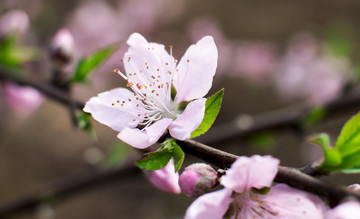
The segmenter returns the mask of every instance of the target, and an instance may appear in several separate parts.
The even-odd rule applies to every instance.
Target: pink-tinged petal
[[[173,82],[174,85],[177,91],[177,95],[176,100],[178,103],[182,101],[188,101],[200,98],[205,96],[208,92],[212,85],[213,77],[215,73],[217,65],[218,56],[218,52],[214,41],[212,37],[207,36],[198,41],[196,45],[191,45],[188,49],[185,54],[182,58],[178,66],[178,70]]]
[[[230,169],[226,171],[226,175],[221,178],[221,183],[225,188],[230,189],[239,193],[250,190],[251,188],[255,188],[260,189],[264,187],[270,187],[275,176],[278,170],[279,160],[270,156],[263,156],[255,155],[251,157],[247,157],[243,156],[238,158],[232,165]]]
[[[327,219],[358,219],[360,215],[360,203],[355,201],[348,201],[346,202],[341,204],[330,210],[326,212],[325,217]]]
[[[169,128],[170,135],[175,138],[180,140],[184,140],[190,137],[192,132],[200,125],[204,117],[206,100],[205,98],[201,98],[193,101],[189,103],[182,114],[178,116],[177,117],[170,125]]]
[[[232,191],[227,189],[223,189],[210,193],[206,194],[196,199],[188,208],[185,215],[185,219],[221,219],[224,215],[229,207],[230,203],[233,201],[231,197]]]
[[[157,142],[157,141],[164,133],[169,125],[172,121],[172,119],[165,118],[156,122],[143,130],[140,130],[136,128],[130,128],[126,127],[119,133],[117,137],[126,143],[134,147],[139,149],[143,149],[148,147]]]
[[[124,88],[118,88],[112,90],[101,93],[96,97],[92,97],[86,104],[83,110],[86,112],[91,113],[93,118],[99,122],[117,131],[121,131],[125,127],[136,127],[139,121],[136,115],[131,113],[135,109],[136,101],[129,101],[127,100],[134,97],[133,93],[128,90]],[[125,104],[121,107],[122,101],[126,100]]]
[[[150,83],[157,82],[156,80],[161,81],[164,85],[166,82],[170,83],[176,65],[174,59],[165,49],[164,45],[159,44],[155,43],[148,43],[146,39],[141,35],[137,33],[133,33],[129,38],[127,42],[129,46],[129,50],[125,53],[124,60],[124,66],[130,81],[137,83]],[[138,77],[133,77],[129,74],[133,74],[135,73],[139,76],[141,72],[141,76],[146,78],[146,80],[142,80]]]
[[[271,189],[267,195],[262,196],[262,200],[269,205],[276,214],[273,218],[281,218],[304,219],[302,218],[311,219],[315,219],[324,218],[324,214],[327,209],[327,207],[323,201],[318,197],[312,194],[296,189],[292,188],[285,184],[278,184],[271,188]]]
[[[151,172],[149,178],[152,184],[159,189],[168,192],[176,194],[180,194],[181,190],[178,182],[179,180],[179,175],[177,171],[175,174],[174,168],[175,170],[173,158],[171,159],[167,165],[163,168],[158,170],[152,171]]]

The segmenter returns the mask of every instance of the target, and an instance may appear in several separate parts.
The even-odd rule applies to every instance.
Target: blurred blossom
[[[123,22],[123,32],[127,35],[132,32],[148,33],[155,30],[158,27],[169,22],[177,16],[183,11],[184,7],[184,1],[180,0],[136,0],[138,1],[130,0],[125,0],[120,3],[118,8],[119,20]]]
[[[351,184],[353,185],[349,185],[347,188],[351,190],[353,190],[359,192],[360,192],[360,185],[358,184]]]
[[[322,54],[321,48],[316,39],[311,37],[308,35],[296,35],[291,41],[287,53],[279,65],[274,77],[277,88],[283,97],[296,97],[305,98],[309,104],[323,104],[330,101],[339,95],[351,71],[350,65],[346,60],[328,56]]]
[[[358,219],[360,214],[360,203],[356,201],[349,201],[345,202],[326,212],[325,219]]]
[[[110,44],[117,42],[123,39],[126,35],[122,32],[122,28],[124,21],[120,20],[115,10],[108,5],[103,1],[93,1],[89,2],[85,2],[76,10],[74,14],[69,20],[69,27],[74,37],[77,49],[83,54],[88,54],[94,52],[94,50],[107,46]]]
[[[179,174],[175,172],[175,168],[173,159],[171,159],[167,165],[163,168],[158,170],[152,171],[150,171],[149,178],[152,184],[159,189],[168,192],[176,194],[180,194],[182,192],[178,183],[179,179]]]
[[[29,18],[27,14],[23,11],[19,10],[11,10],[1,16],[0,21],[0,36],[8,35],[9,34],[18,34],[22,35],[25,34],[28,29],[29,25]]]
[[[197,197],[206,193],[210,191],[216,186],[218,181],[217,178],[217,174],[213,168],[210,165],[202,163],[196,163],[186,167],[186,168],[182,173],[179,180],[179,184],[184,193],[191,196],[196,197]]]
[[[40,106],[44,99],[41,93],[33,88],[31,87],[19,86],[13,83],[9,82],[8,82],[4,84],[4,90],[6,102],[11,109],[19,116],[24,118],[29,116]]]
[[[66,28],[61,28],[63,29],[58,30],[54,37],[53,38],[50,44],[50,54],[53,61],[61,65],[69,63],[74,55],[74,46],[75,48],[73,36],[70,31]]]
[[[274,68],[276,65],[277,60],[274,49],[269,43],[261,42],[251,42],[249,43],[245,43],[235,48],[234,51],[233,71],[243,77],[254,81],[258,81],[262,79],[266,76],[273,72]]]

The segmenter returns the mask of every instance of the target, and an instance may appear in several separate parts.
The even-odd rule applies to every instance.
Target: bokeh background
[[[139,32],[150,41],[173,46],[173,55],[179,59],[190,44],[197,42],[203,36],[212,34],[218,47],[219,53],[218,69],[209,95],[225,87],[225,94],[221,110],[214,127],[231,122],[239,129],[246,129],[252,125],[255,116],[283,109],[284,116],[304,106],[318,106],[347,94],[348,90],[356,90],[358,79],[359,48],[360,2],[355,0],[337,1],[297,1],[275,0],[242,1],[234,0],[223,1],[189,0],[90,0],[57,1],[53,0],[0,0],[0,16],[11,10],[23,10],[29,17],[29,27],[21,36],[21,44],[41,49],[37,59],[25,64],[25,68],[33,74],[28,76],[35,80],[48,81],[51,77],[52,65],[48,54],[51,41],[58,29],[69,28],[75,42],[73,59],[65,68],[65,72],[71,72],[80,58],[113,43],[120,43],[120,47],[109,60],[92,73],[88,84],[72,86],[72,93],[75,98],[84,101],[102,91],[125,85],[124,81],[112,73],[114,68],[122,68],[120,60],[127,48],[125,41],[132,32]],[[113,130],[93,121],[98,141],[93,141],[87,133],[73,126],[68,109],[53,100],[36,97],[40,104],[29,108],[25,105],[19,105],[19,101],[10,101],[19,92],[11,90],[11,85],[3,83],[1,88],[0,131],[0,206],[46,188],[51,185],[84,173],[90,173],[120,165],[126,162],[118,155],[132,156],[133,152],[119,143]],[[182,218],[193,199],[185,196],[166,193],[154,188],[144,175],[139,174],[114,179],[109,182],[80,192],[55,205],[45,202],[32,211],[14,215],[10,218],[68,219],[129,218]],[[278,132],[266,132],[240,139],[218,142],[213,146],[238,155],[270,154],[281,159],[281,165],[300,167],[318,160],[322,155],[320,149],[306,142],[306,136],[327,131],[334,140],[345,121],[360,109],[354,107],[343,111],[308,127],[295,131],[291,129]],[[324,179],[346,185],[360,181],[359,175],[335,175]],[[188,155],[184,166],[197,160]],[[206,134],[200,139],[207,140]]]

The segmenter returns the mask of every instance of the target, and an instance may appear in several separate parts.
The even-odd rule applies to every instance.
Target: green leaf
[[[176,144],[176,142],[174,142],[175,144],[173,150],[173,155],[175,166],[175,172],[178,172],[182,165],[185,158],[185,155],[180,146]]]
[[[342,169],[341,172],[348,174],[356,174],[360,173],[360,167],[355,167],[351,169]]]
[[[328,148],[330,146],[330,142],[328,134],[324,133],[320,133],[322,134],[315,135],[308,138],[309,142],[316,144],[322,147],[323,148]]]
[[[181,167],[185,157],[185,155],[180,146],[176,143],[176,139],[171,139],[164,142],[163,141],[163,146],[160,148],[166,148],[172,151],[173,155],[172,158],[173,156],[175,167],[175,172],[177,172]]]
[[[305,117],[302,121],[302,125],[306,127],[313,125],[319,121],[324,117],[326,113],[324,108],[321,106],[316,106],[318,107],[314,107]]]
[[[193,131],[190,138],[194,138],[199,136],[207,132],[214,122],[219,112],[221,105],[224,89],[222,89],[216,93],[212,96],[210,97],[206,100],[205,109],[205,113],[204,118],[202,122],[197,129]]]
[[[0,63],[5,66],[15,68],[19,68],[21,64],[22,64],[28,61],[32,61],[36,59],[39,55],[38,56],[38,52],[35,48],[31,47],[26,47],[18,46],[16,36],[12,35],[5,37],[0,40]]]
[[[91,123],[91,114],[87,113],[81,113],[77,115],[77,121],[80,128],[88,133],[91,138],[91,139],[95,141],[97,139],[96,134]]]
[[[321,133],[321,134],[313,136],[309,138],[309,141],[322,147],[324,154],[324,159],[322,163],[320,164],[320,168],[324,171],[331,171],[337,168],[342,162],[342,157],[340,152],[335,148],[331,148],[330,145],[329,136],[325,133]]]
[[[154,152],[146,153],[146,157],[140,160],[135,163],[138,167],[143,168],[149,170],[157,170],[165,167],[173,155],[172,150],[171,148],[163,148]]]
[[[91,55],[84,58],[79,61],[77,67],[73,76],[70,80],[70,82],[86,82],[86,79],[89,73],[97,67],[103,62],[116,50],[117,46],[116,45],[112,45],[98,51]]]
[[[360,113],[357,113],[357,114],[347,121],[343,127],[334,147],[341,151],[342,155],[346,156],[355,152],[359,151],[360,147]]]

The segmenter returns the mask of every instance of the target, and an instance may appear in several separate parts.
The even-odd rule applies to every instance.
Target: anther
[[[133,86],[133,83],[132,82],[128,82],[127,85],[127,87],[129,87]]]
[[[117,74],[120,74],[120,70],[118,69],[114,69],[113,72]]]
[[[136,85],[139,90],[142,88],[142,85],[139,83],[136,84]]]
[[[112,107],[113,106],[116,104],[112,103]]]
[[[127,100],[131,101],[133,100],[129,99]]]
[[[121,59],[121,62],[125,61],[123,60],[125,59]]]

